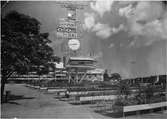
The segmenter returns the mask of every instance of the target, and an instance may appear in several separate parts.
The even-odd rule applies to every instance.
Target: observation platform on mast
[[[69,76],[69,82],[74,81],[72,82],[77,82],[77,83],[82,81],[86,76],[87,75],[87,71],[90,70],[95,69],[96,67],[95,62],[96,64],[96,60],[90,57],[70,57],[68,60],[66,67],[67,72],[68,70]]]

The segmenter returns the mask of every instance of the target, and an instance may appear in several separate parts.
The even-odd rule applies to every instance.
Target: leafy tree
[[[1,24],[2,22],[1,29],[2,27],[1,48],[1,52],[2,50],[1,57],[1,74],[2,78],[1,85],[1,96],[3,96],[4,88],[8,78],[15,72],[19,74],[24,74],[29,72],[30,71],[35,71],[39,73],[39,74],[48,73],[49,69],[49,67],[53,67],[54,66],[51,62],[60,60],[58,59],[60,58],[53,56],[53,51],[49,44],[51,42],[48,38],[49,33],[40,33],[40,22],[36,19],[26,15],[18,13],[19,12],[13,11],[12,11],[3,18]]]
[[[114,73],[112,74],[111,75],[110,80],[117,80],[119,83],[121,79],[121,75],[118,73]]]

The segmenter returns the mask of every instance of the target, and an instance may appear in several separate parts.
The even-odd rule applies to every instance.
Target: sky
[[[82,25],[82,36],[80,40],[81,44],[81,56],[87,56],[91,53],[94,53],[93,57],[98,61],[98,67],[100,68],[109,69],[109,72],[114,73],[120,73],[123,78],[155,75],[156,74],[166,74],[167,70],[167,29],[167,5],[162,2],[144,1],[126,1],[100,0],[96,0],[92,2],[84,2],[81,4],[87,4],[84,10],[77,11],[77,18],[81,21]],[[60,45],[64,42],[56,38],[56,29],[58,25],[59,19],[67,16],[67,10],[61,7],[54,1],[28,1],[24,2],[9,2],[1,11],[3,16],[12,10],[15,10],[21,13],[28,15],[37,19],[41,22],[41,32],[49,32],[50,34],[49,38],[52,40],[51,46],[52,46],[54,50],[56,55],[61,55]]]

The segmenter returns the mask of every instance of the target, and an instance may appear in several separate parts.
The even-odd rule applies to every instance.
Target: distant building
[[[64,66],[63,62],[59,62],[58,64],[56,61],[55,65],[56,69],[63,69],[64,67]]]
[[[103,77],[105,70],[103,69],[95,68],[97,69],[89,70],[87,72],[87,79],[86,77],[87,80],[96,81],[104,81]]]
[[[124,82],[128,84],[134,86],[132,85],[141,84],[149,84],[147,83],[155,85],[160,85],[164,88],[166,88],[167,75],[154,75],[154,76],[140,77],[128,79],[121,80]]]

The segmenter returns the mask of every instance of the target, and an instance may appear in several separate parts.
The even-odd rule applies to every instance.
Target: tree
[[[121,75],[118,73],[115,73],[111,74],[110,80],[117,80],[119,83],[121,80]]]
[[[1,56],[1,77],[1,96],[3,96],[5,86],[5,82],[6,84],[8,78],[15,72],[19,74],[25,74],[29,72],[30,71],[35,71],[39,73],[47,73],[50,66],[54,65],[50,62],[57,61],[60,59],[57,57],[53,56],[53,51],[49,44],[51,42],[48,38],[49,33],[40,33],[40,22],[36,19],[26,15],[18,13],[19,12],[13,11],[8,14],[2,19],[2,25],[1,50],[2,51]]]

